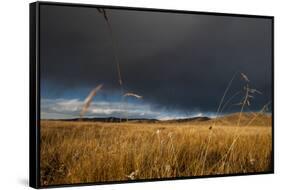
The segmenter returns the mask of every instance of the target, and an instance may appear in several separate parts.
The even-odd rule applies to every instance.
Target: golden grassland
[[[238,127],[235,123],[231,122],[232,117],[225,119],[218,119],[216,126],[212,125],[214,121],[188,122],[169,122],[149,123],[127,122],[121,123],[99,122],[73,121],[41,121],[41,164],[40,162],[41,185],[50,185],[95,182],[104,182],[124,180],[130,180],[164,178],[177,177],[257,172],[268,172],[272,170],[272,139],[271,116],[259,122],[254,122],[247,126],[245,121],[241,121],[242,125]]]

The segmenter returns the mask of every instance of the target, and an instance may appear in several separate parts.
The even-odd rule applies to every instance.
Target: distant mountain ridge
[[[125,118],[109,117],[104,118],[100,117],[102,118],[81,118],[65,119],[57,119],[55,120],[66,121],[85,121],[102,122],[124,122],[131,121],[148,122],[156,122],[160,120],[155,119],[139,118]]]
[[[67,121],[85,121],[102,122],[139,122],[149,122],[153,123],[160,122],[182,122],[199,121],[207,121],[212,119],[208,117],[195,117],[179,119],[161,120],[156,119],[140,118],[126,118],[108,117],[104,118],[100,117],[102,118],[81,118],[63,119],[51,119],[49,120]]]
[[[194,117],[178,119],[162,120],[155,119],[141,118],[119,118],[115,117],[97,118],[83,118],[61,119],[50,119],[48,120],[61,121],[77,121],[98,122],[124,122],[145,123],[187,123],[198,124],[196,123],[211,125],[215,121],[216,125],[237,125],[239,121],[239,125],[272,125],[272,117],[270,114],[258,113],[233,113],[215,118],[205,117]]]

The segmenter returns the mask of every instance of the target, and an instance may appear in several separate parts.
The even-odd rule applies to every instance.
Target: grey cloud
[[[133,11],[107,10],[115,39],[117,43],[117,49],[125,90],[134,91],[144,96],[144,100],[156,109],[178,110],[182,111],[197,110],[208,112],[214,112],[232,75],[236,72],[246,73],[250,79],[252,86],[262,91],[264,95],[256,96],[252,109],[257,109],[270,100],[272,87],[271,74],[271,19],[185,14],[179,14]],[[105,88],[111,92],[119,91],[116,66],[114,59],[108,28],[102,15],[94,8],[83,8],[43,6],[41,10],[41,65],[42,97],[47,98],[56,98],[68,90],[69,94],[74,89],[92,88],[98,84],[103,83]],[[231,88],[229,96],[244,86],[238,76]]]

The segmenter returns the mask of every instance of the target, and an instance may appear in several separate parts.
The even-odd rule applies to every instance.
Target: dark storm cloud
[[[117,48],[117,53],[120,60],[121,72],[125,89],[141,94],[147,102],[160,107],[164,106],[168,109],[215,111],[229,81],[235,72],[242,72],[247,74],[253,87],[258,89],[264,93],[255,98],[254,110],[271,100],[271,19],[257,18],[233,17],[187,14],[176,14],[155,12],[107,10]],[[109,33],[104,17],[95,8],[79,8],[59,6],[51,6],[43,5],[41,9],[41,50],[41,67],[42,97],[53,98],[64,96],[66,92],[70,93],[74,90],[89,89],[103,82],[105,91],[111,93],[119,90],[117,70]],[[243,83],[238,74],[229,94],[233,94],[242,87]]]

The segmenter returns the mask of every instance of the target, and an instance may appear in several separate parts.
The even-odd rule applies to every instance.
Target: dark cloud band
[[[165,107],[165,109],[190,110],[198,110],[208,112],[214,112],[232,75],[236,72],[246,73],[250,80],[250,84],[264,93],[256,97],[251,109],[257,109],[271,100],[272,77],[271,54],[271,19],[187,14],[177,14],[154,12],[114,10],[106,10],[112,27],[113,35],[117,45],[117,52],[120,62],[120,68],[125,89],[142,95],[147,103],[151,103],[155,107]],[[60,7],[44,5],[41,9],[40,42],[42,94],[42,98],[63,98],[76,95],[78,99],[83,99],[92,88],[99,84],[104,84],[104,97],[108,98],[111,93],[120,93],[117,70],[108,29],[104,17],[97,9],[89,8]],[[238,76],[234,82],[229,93],[229,97],[243,87],[243,83]]]

